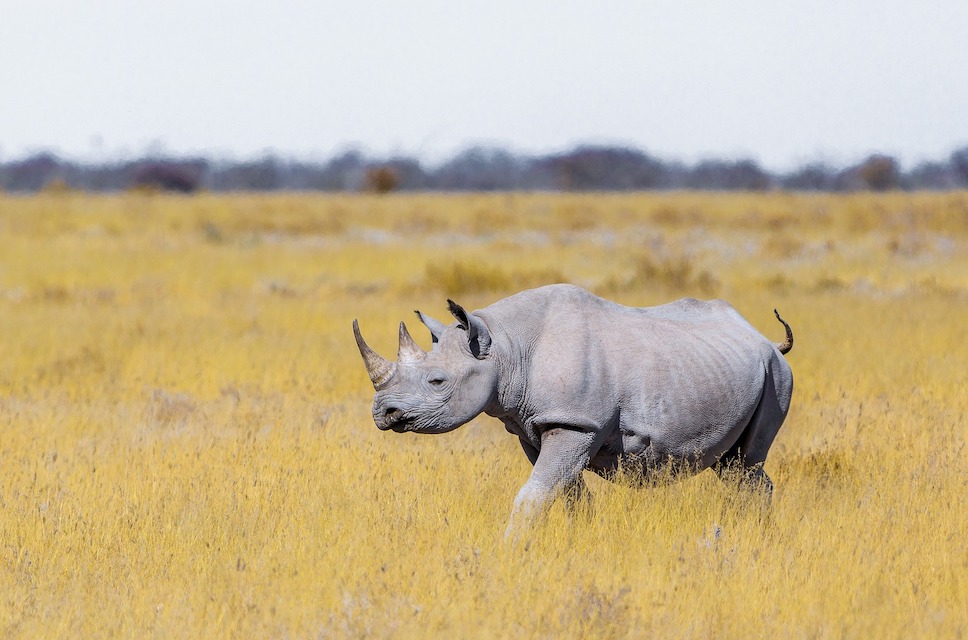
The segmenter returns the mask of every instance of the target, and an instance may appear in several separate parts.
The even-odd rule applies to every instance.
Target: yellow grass
[[[392,637],[535,638],[750,637],[812,638],[963,637],[968,633],[968,338],[968,194],[810,195],[787,194],[270,196],[64,195],[0,198],[0,637]],[[512,498],[530,469],[514,438],[486,416],[449,435],[426,437],[379,433],[368,416],[372,394],[349,327],[356,316],[373,347],[394,354],[397,323],[418,308],[445,320],[447,296],[475,309],[524,287],[560,280],[573,282],[625,303],[647,306],[686,295],[727,298],[769,337],[783,338],[773,307],[793,325],[797,344],[789,357],[796,380],[793,408],[766,465],[778,488],[769,512],[706,473],[673,485],[641,490],[591,479],[594,504],[574,515],[559,507],[517,547],[501,541]]]

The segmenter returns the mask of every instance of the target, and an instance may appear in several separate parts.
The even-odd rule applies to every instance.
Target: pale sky
[[[151,150],[239,159],[272,151],[287,157],[321,160],[352,146],[375,156],[403,152],[435,163],[472,144],[499,146],[527,154],[560,151],[579,143],[629,144],[667,160],[749,157],[776,171],[818,159],[842,166],[877,150],[898,156],[907,167],[923,159],[945,159],[952,150],[968,145],[968,0],[891,0],[566,2],[491,0],[487,2],[376,1],[220,2],[209,0],[33,0],[0,0],[0,159],[9,160],[44,149],[75,159],[131,158]]]

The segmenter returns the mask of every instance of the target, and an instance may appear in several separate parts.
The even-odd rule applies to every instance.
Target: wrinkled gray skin
[[[378,428],[397,432],[444,433],[455,429],[483,412],[500,419],[509,432],[517,436],[534,470],[516,497],[508,531],[537,514],[557,496],[579,497],[585,492],[582,471],[587,468],[607,478],[620,468],[636,470],[646,482],[665,469],[690,470],[738,468],[747,481],[771,492],[772,484],[761,467],[790,406],[793,383],[791,370],[782,354],[793,346],[788,324],[786,343],[771,343],[726,302],[685,299],[652,308],[631,308],[607,301],[573,285],[552,285],[519,293],[471,313],[449,301],[456,322],[446,325],[417,312],[432,334],[433,350],[427,354],[415,344],[402,322],[397,364],[383,359],[366,345],[354,320],[354,332],[376,392],[372,415]]]

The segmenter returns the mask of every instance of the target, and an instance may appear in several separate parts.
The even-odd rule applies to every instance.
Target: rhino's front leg
[[[596,431],[586,431],[563,427],[546,429],[541,435],[541,447],[529,479],[517,494],[505,536],[511,537],[517,530],[529,526],[559,495],[566,494],[571,499],[576,498],[585,488],[581,474],[600,444],[600,433]]]

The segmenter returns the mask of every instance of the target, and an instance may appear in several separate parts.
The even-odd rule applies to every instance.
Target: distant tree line
[[[67,161],[47,152],[0,164],[0,189],[13,192],[34,192],[46,189],[75,189],[88,191],[155,190],[189,193],[200,190],[221,191],[264,191],[285,190],[308,191],[485,191],[512,190],[595,191],[669,190],[678,189],[761,191],[771,189],[818,191],[903,190],[940,190],[968,188],[968,146],[956,151],[944,160],[922,163],[905,172],[894,157],[876,154],[853,166],[839,168],[820,163],[806,165],[788,173],[770,173],[752,160],[705,160],[692,165],[659,159],[639,150],[614,146],[580,146],[560,154],[523,156],[498,148],[475,147],[463,151],[434,167],[411,157],[370,158],[358,151],[346,151],[326,161],[313,162],[287,159],[272,155],[249,161],[220,161],[201,158],[149,157],[134,160],[93,163]]]

